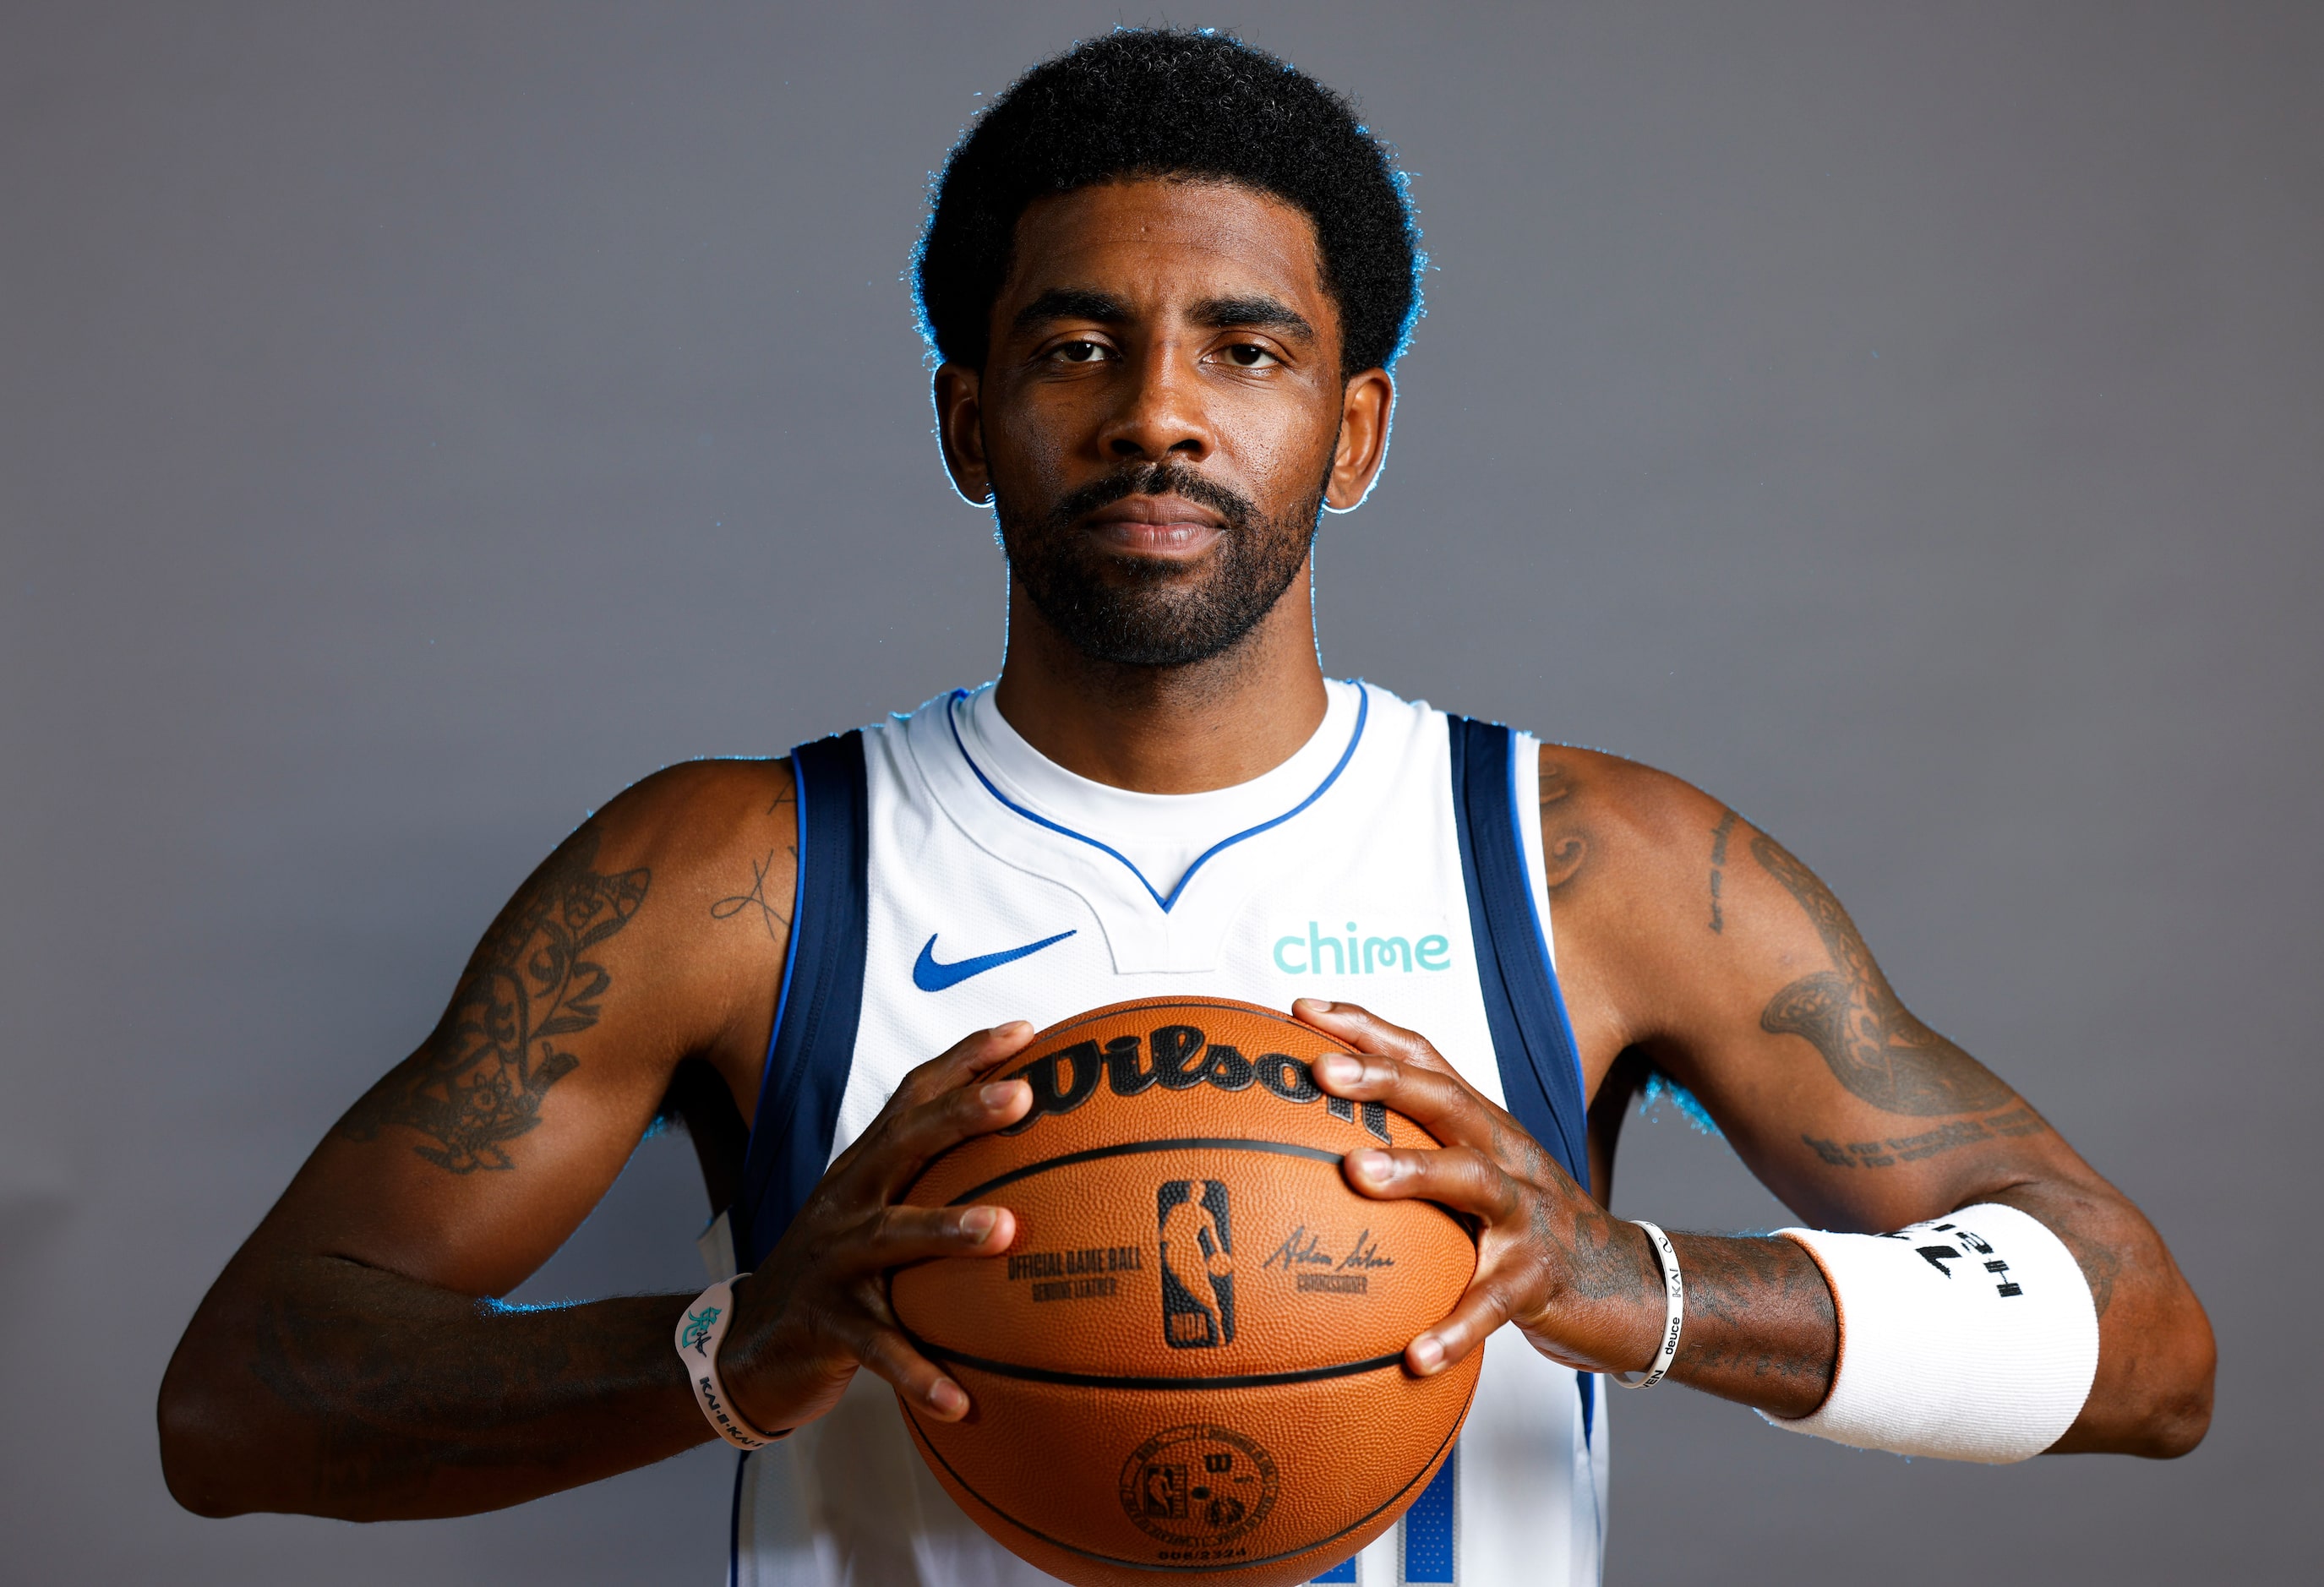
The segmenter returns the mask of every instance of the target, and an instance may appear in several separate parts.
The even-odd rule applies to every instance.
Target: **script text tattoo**
[[[1709,929],[1714,934],[1723,934],[1723,914],[1721,901],[1723,873],[1727,859],[1728,840],[1738,820],[1735,811],[1723,810],[1720,822],[1711,830],[1712,838],[1709,882],[1710,904]]]

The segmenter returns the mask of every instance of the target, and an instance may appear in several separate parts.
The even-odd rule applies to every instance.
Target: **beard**
[[[1028,512],[995,493],[1001,541],[1012,571],[1044,619],[1074,647],[1093,660],[1128,667],[1179,668],[1208,660],[1240,644],[1277,604],[1309,557],[1323,504],[1323,481],[1308,499],[1278,517],[1268,518],[1245,498],[1179,466],[1159,461],[1119,471],[1076,489],[1042,512]],[[1109,553],[1073,525],[1074,519],[1131,495],[1173,494],[1217,512],[1224,525],[1213,554],[1194,566]]]

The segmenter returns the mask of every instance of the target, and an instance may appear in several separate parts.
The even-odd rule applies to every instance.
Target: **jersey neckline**
[[[1167,916],[1196,874],[1212,857],[1290,820],[1314,804],[1333,786],[1351,761],[1361,740],[1369,714],[1369,688],[1362,684],[1325,681],[1333,701],[1312,739],[1279,766],[1233,788],[1188,795],[1158,795],[1107,788],[1059,767],[1019,736],[991,703],[991,685],[975,692],[956,688],[945,702],[945,720],[956,750],[986,794],[1021,819],[1102,852],[1125,869]],[[1034,808],[1022,789],[1004,789],[1007,769],[996,764],[991,772],[971,751],[961,723],[964,713],[976,712],[970,729],[984,743],[991,759],[994,749],[1044,785],[1052,797],[1084,804],[1111,803],[1148,817],[1167,812],[1194,813],[1222,803],[1220,795],[1244,795],[1234,803],[1247,803],[1249,791],[1297,771],[1303,760],[1312,764],[1328,751],[1333,719],[1346,717],[1343,690],[1353,697],[1353,719],[1344,746],[1318,780],[1286,809],[1246,826],[1201,849],[1166,893],[1155,886],[1143,869],[1112,843]]]

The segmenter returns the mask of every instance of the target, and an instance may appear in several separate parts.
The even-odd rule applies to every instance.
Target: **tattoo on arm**
[[[339,1134],[354,1141],[375,1140],[390,1124],[412,1129],[431,1142],[413,1148],[419,1157],[456,1174],[513,1167],[505,1144],[536,1127],[542,1098],[554,1084],[578,1066],[578,1059],[556,1042],[596,1025],[611,975],[585,955],[624,928],[643,902],[651,877],[647,868],[604,874],[592,869],[600,835],[587,829],[549,858],[495,920],[463,976],[445,1017],[420,1051],[382,1080],[341,1120]]]
[[[1575,821],[1571,808],[1564,808],[1572,796],[1576,786],[1566,766],[1544,754],[1539,761],[1537,802],[1544,837],[1545,886],[1553,890],[1572,881],[1590,855],[1589,834]]]
[[[2114,1250],[2098,1241],[2075,1232],[2070,1220],[2052,1217],[2044,1221],[2075,1259],[2089,1287],[2097,1316],[2103,1317],[2109,1307],[2116,1282],[2124,1265],[2121,1258]]]
[[[770,942],[779,943],[785,940],[779,928],[788,928],[792,918],[766,895],[766,882],[773,868],[775,851],[770,848],[763,861],[752,863],[752,886],[746,891],[718,900],[709,908],[712,918],[724,921],[747,910],[754,910]],[[788,771],[788,762],[782,762],[785,772],[780,789],[764,813],[770,817],[788,806],[794,826],[793,842],[784,846],[796,869],[798,853],[796,830],[798,803],[796,780]]]
[[[727,919],[746,909],[755,909],[771,943],[784,940],[777,927],[788,928],[791,916],[776,908],[765,895],[766,880],[773,866],[774,852],[770,849],[764,860],[752,863],[752,885],[747,892],[722,899],[712,904],[709,913],[714,919]],[[788,850],[796,863],[797,850],[794,844]]]
[[[1802,1248],[1784,1237],[1681,1237],[1687,1308],[1699,1324],[1682,1338],[1682,1358],[1692,1370],[1720,1371],[1756,1379],[1804,1379],[1815,1384],[1819,1398],[1835,1366],[1829,1354],[1797,1350],[1796,1327],[1773,1338],[1765,1324],[1772,1315],[1804,1321],[1809,1337],[1837,1339],[1837,1318],[1830,1290],[1818,1268]]]
[[[1827,1167],[1881,1168],[1926,1158],[1973,1143],[2043,1132],[2050,1127],[2029,1107],[2023,1104],[1988,1117],[1954,1120],[1923,1133],[1871,1140],[1842,1142],[1803,1134],[1801,1139]]]
[[[1729,837],[1738,819],[1734,810],[1722,811],[1721,819],[1713,829],[1709,884],[1710,897],[1709,930],[1723,935],[1723,916],[1720,898]]]
[[[2016,1099],[2008,1086],[1953,1044],[1919,1021],[1897,1000],[1841,905],[1816,877],[1772,839],[1754,834],[1752,854],[1798,901],[1822,939],[1836,968],[1795,980],[1777,992],[1762,1011],[1760,1025],[1769,1033],[1798,1035],[1814,1045],[1836,1077],[1852,1093],[1883,1112],[1927,1117],[1983,1112],[2006,1106]]]

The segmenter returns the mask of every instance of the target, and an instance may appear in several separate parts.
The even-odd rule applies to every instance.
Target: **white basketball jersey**
[[[1102,1003],[1166,995],[1222,995],[1284,1010],[1301,995],[1350,1000],[1427,1036],[1475,1088],[1519,1114],[1570,1165],[1581,1139],[1580,1085],[1550,958],[1532,739],[1451,717],[1361,683],[1333,682],[1323,724],[1291,759],[1248,784],[1194,795],[1148,795],[1090,782],[1045,759],[1003,721],[990,688],[941,697],[906,716],[857,734],[801,749],[800,902],[736,1230],[743,1266],[764,1252],[830,1160],[872,1121],[904,1074],[973,1030],[1019,1018],[1042,1027]],[[1601,1383],[1549,1361],[1507,1328],[1491,1336],[1473,1408],[1452,1461],[1401,1521],[1324,1581],[1533,1587],[1598,1582],[1606,1512],[1607,1430]],[[834,1412],[742,1462],[734,1495],[733,1587],[1038,1587],[1055,1581],[990,1541],[924,1468],[886,1384],[862,1371]],[[1508,1100],[1497,1038],[1534,1047],[1563,1136],[1546,1135],[1543,1103]]]

